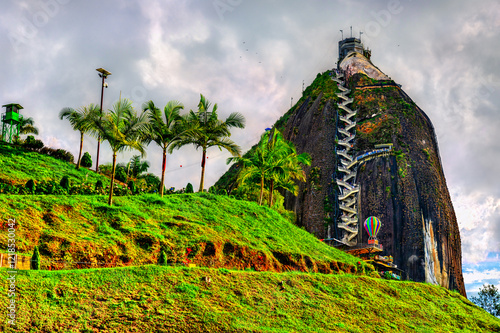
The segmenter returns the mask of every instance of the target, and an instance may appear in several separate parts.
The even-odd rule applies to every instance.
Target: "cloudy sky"
[[[22,113],[33,118],[40,130],[40,137],[46,145],[67,149],[77,156],[79,135],[56,116],[63,107],[79,107],[100,101],[100,80],[95,69],[102,67],[112,72],[104,97],[104,108],[108,108],[121,96],[130,98],[138,108],[149,99],[162,108],[169,100],[181,100],[187,110],[196,108],[201,93],[218,105],[221,118],[236,110],[246,116],[247,124],[245,130],[235,130],[232,137],[245,150],[255,143],[264,129],[270,126],[300,97],[303,81],[307,87],[317,74],[335,66],[342,28],[345,36],[362,34],[362,40],[372,51],[372,61],[385,73],[396,80],[433,121],[437,133],[444,170],[461,229],[465,280],[469,294],[474,294],[484,282],[500,285],[500,178],[498,174],[500,159],[500,3],[496,0],[471,1],[459,0],[422,1],[400,0],[335,0],[327,1],[269,0],[212,0],[206,1],[134,0],[89,1],[66,0],[2,0],[0,4],[0,104],[19,103],[25,108]],[[187,146],[168,157],[167,185],[182,188],[189,182],[198,185],[201,153]],[[208,155],[207,182],[211,186],[227,168],[224,161],[229,155],[214,148]],[[146,159],[152,163],[151,171],[159,175],[161,166],[160,149],[151,145]],[[95,157],[96,144],[94,139],[87,137],[83,148]],[[105,147],[100,159],[107,163],[111,160],[110,150]],[[126,162],[134,153],[119,155],[120,162]]]

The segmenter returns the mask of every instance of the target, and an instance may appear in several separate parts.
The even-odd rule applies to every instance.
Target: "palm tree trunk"
[[[160,193],[161,197],[163,197],[164,191],[164,183],[166,164],[166,146],[163,150],[162,170],[162,172],[160,186]]]
[[[264,178],[262,175],[261,180],[261,185],[260,183],[261,187],[260,192],[259,205],[262,205],[263,196],[264,186]]]
[[[96,166],[96,170],[94,171],[98,172],[99,164],[100,145],[101,138],[99,134],[98,139],[97,149]]]
[[[204,182],[205,167],[206,159],[206,148],[203,148],[202,160],[201,164],[202,170],[200,183],[199,192],[203,192]]]
[[[112,204],[113,194],[114,181],[115,179],[116,163],[116,152],[113,153],[112,171],[111,180],[110,191],[109,196],[108,203],[111,207]]]
[[[79,169],[80,168],[81,160],[83,145],[84,134],[85,133],[81,132],[81,136],[80,145],[79,155],[77,163],[77,167],[75,168]]]
[[[269,207],[273,206],[272,205],[273,197],[274,181],[273,179],[270,180],[270,184],[269,201]]]

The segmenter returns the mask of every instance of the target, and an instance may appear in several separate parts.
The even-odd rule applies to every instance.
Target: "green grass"
[[[198,265],[263,270],[301,270],[329,272],[339,270],[349,272],[371,270],[371,266],[359,265],[357,258],[328,246],[304,230],[295,226],[274,211],[251,202],[242,201],[223,196],[204,193],[165,196],[162,200],[158,195],[148,195],[117,197],[112,207],[107,206],[105,196],[24,196],[0,195],[0,221],[15,218],[19,227],[16,233],[18,252],[31,254],[35,245],[39,247],[45,267],[49,267],[47,260],[74,262],[95,262],[91,267],[107,267],[97,262],[105,262],[111,265],[134,265],[155,263],[161,249],[166,250],[169,263],[179,263],[185,261],[187,248],[193,249],[188,258]],[[0,248],[7,249],[7,233],[1,232]],[[51,268],[63,268],[68,266],[54,264]],[[7,226],[3,225],[0,229],[6,231]]]
[[[222,269],[145,266],[137,267],[64,271],[20,271],[17,276],[17,326],[15,332],[95,332],[99,331],[118,332],[423,332],[500,332],[500,321],[476,306],[455,292],[427,284],[381,280],[365,276],[261,272],[238,271]],[[13,332],[3,319],[0,324],[1,331]],[[7,293],[0,293],[0,301],[6,305]],[[6,276],[6,269],[1,269],[0,274]],[[205,282],[207,276],[211,283]]]
[[[105,184],[109,183],[109,178],[82,167],[77,171],[74,164],[59,160],[53,157],[35,152],[32,152],[19,147],[4,143],[0,143],[0,181],[7,182],[12,182],[15,184],[24,184],[30,179],[37,181],[42,181],[54,180],[59,182],[64,175],[68,176],[73,185],[83,183],[95,184],[97,180],[101,180]]]

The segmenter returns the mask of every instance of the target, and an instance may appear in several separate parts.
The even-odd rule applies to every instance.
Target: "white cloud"
[[[463,257],[464,262],[477,262],[485,260],[488,253],[500,250],[500,236],[494,233],[494,225],[500,221],[500,199],[491,196],[487,196],[480,192],[467,193],[462,188],[450,186],[450,192],[461,234]]]

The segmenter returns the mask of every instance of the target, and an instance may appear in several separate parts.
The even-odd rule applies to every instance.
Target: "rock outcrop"
[[[459,230],[443,171],[433,125],[428,117],[395,82],[390,79],[361,54],[353,52],[342,58],[339,67],[348,77],[345,84],[351,91],[348,96],[354,98],[350,108],[356,111],[356,137],[352,148],[358,156],[375,149],[376,144],[393,144],[391,155],[363,160],[357,167],[356,183],[360,188],[357,199],[358,226],[357,244],[367,243],[368,236],[361,224],[369,216],[377,216],[383,224],[377,237],[384,248],[384,255],[393,255],[395,264],[404,272],[403,277],[412,281],[433,283],[458,291],[465,296],[461,264],[461,246]],[[336,75],[332,70],[319,75],[305,91],[300,101],[274,125],[283,132],[285,137],[296,145],[298,153],[307,152],[312,156],[312,165],[306,168],[307,182],[301,184],[298,197],[285,192],[285,207],[296,212],[298,224],[319,238],[331,238],[340,239],[342,231],[338,229],[339,211],[337,178],[339,161],[336,151],[339,135],[339,119],[343,111],[338,106],[338,85],[331,79]],[[227,185],[228,175],[236,173],[234,167],[224,178]]]

